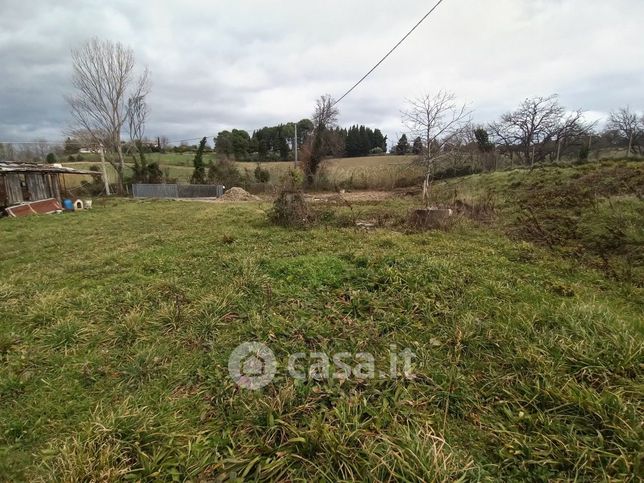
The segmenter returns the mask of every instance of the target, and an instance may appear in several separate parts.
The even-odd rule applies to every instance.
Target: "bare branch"
[[[113,165],[117,170],[121,187],[123,182],[124,162],[121,143],[121,133],[130,113],[130,101],[137,98],[136,104],[141,107],[137,115],[143,115],[143,124],[140,118],[134,123],[138,125],[141,136],[147,110],[143,109],[149,88],[147,68],[138,80],[134,79],[135,62],[133,51],[121,44],[93,38],[77,49],[72,50],[73,71],[72,84],[75,89],[74,95],[64,97],[69,104],[73,122],[69,130],[77,135],[83,133],[81,138],[91,140],[91,144],[95,146],[102,145],[106,150],[114,152],[119,161]]]

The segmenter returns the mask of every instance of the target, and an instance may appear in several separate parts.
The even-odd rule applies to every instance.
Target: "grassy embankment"
[[[613,280],[603,271],[587,268],[569,253],[549,250],[546,243],[531,244],[520,231],[521,195],[542,201],[543,191],[585,177],[592,169],[586,167],[521,171],[469,177],[436,186],[436,196],[448,200],[453,194],[473,205],[494,191],[498,223],[482,225],[463,217],[448,231],[412,232],[397,222],[419,199],[394,199],[380,204],[331,207],[325,223],[303,231],[268,225],[264,204],[106,201],[90,212],[1,220],[3,252],[0,259],[0,471],[4,478],[115,479],[251,478],[337,480],[530,479],[635,480],[642,470],[643,293],[636,285]],[[416,355],[415,378],[319,382],[290,380],[284,368],[287,356],[297,351],[372,352],[380,368],[387,368],[390,344],[411,348]],[[263,340],[275,353],[281,365],[274,382],[257,393],[238,389],[226,373],[229,353],[242,341]],[[351,217],[383,220],[382,227],[367,231],[343,225]],[[614,186],[616,196],[642,208],[635,195]],[[583,205],[582,217],[597,205]]]

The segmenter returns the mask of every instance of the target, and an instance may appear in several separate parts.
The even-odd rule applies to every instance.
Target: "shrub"
[[[298,169],[290,169],[287,173],[282,176],[279,181],[281,190],[292,191],[301,191],[304,180],[304,176],[302,171]]]
[[[242,175],[234,162],[227,159],[223,159],[216,161],[209,166],[207,175],[209,183],[217,183],[229,187],[236,186],[242,183]]]
[[[46,158],[46,162],[49,164],[53,164],[58,162],[56,154],[52,152],[51,152],[47,154]]]
[[[254,176],[256,181],[260,183],[267,183],[270,179],[270,172],[266,169],[262,168],[260,164],[258,163],[254,171]]]
[[[304,179],[302,171],[297,169],[292,169],[280,178],[280,190],[272,208],[268,214],[269,219],[274,223],[282,226],[301,227],[307,224],[309,220],[309,211],[302,190]]]
[[[269,212],[269,218],[272,222],[282,226],[300,227],[306,225],[309,219],[308,208],[305,200],[302,191],[281,190],[277,198],[274,203],[273,207]]]

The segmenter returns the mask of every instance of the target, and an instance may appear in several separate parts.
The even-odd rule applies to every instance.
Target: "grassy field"
[[[365,189],[388,190],[400,187],[405,187],[420,183],[424,175],[424,169],[415,163],[416,156],[412,155],[398,156],[390,155],[327,159],[322,163],[319,177],[322,185],[328,189]],[[148,162],[157,162],[168,177],[182,183],[188,183],[193,171],[192,165],[194,152],[184,153],[152,153],[147,155]],[[293,166],[292,162],[265,162],[260,165],[270,172],[270,185],[278,184],[281,177]],[[625,152],[613,149],[593,150],[590,164],[599,162],[623,159]],[[84,154],[84,162],[68,162],[64,165],[85,169],[98,164],[99,159],[97,154]],[[253,172],[258,163],[250,162],[235,162],[242,174],[246,173],[250,181],[254,179]],[[83,181],[91,181],[90,177],[68,176],[66,181],[69,187],[77,186]],[[205,153],[203,158],[206,165],[216,160],[215,153]],[[108,175],[111,183],[116,183],[116,172],[108,165]],[[574,160],[568,160],[566,164],[570,165]]]
[[[325,160],[322,166],[323,175],[327,178],[330,183],[338,185],[349,182],[356,188],[367,188],[390,189],[409,179],[416,179],[422,174],[420,169],[412,164],[415,156],[373,156],[358,158],[342,158]],[[180,182],[189,182],[193,171],[192,164],[194,153],[184,154],[150,154],[147,158],[149,162],[158,162],[164,172],[167,172],[170,178],[175,178]],[[260,164],[271,173],[271,182],[276,183],[294,164],[290,162],[272,162]],[[75,167],[79,169],[87,169],[91,166],[99,164],[97,159],[91,159],[95,155],[84,155],[90,160],[78,162],[65,163],[66,166]],[[237,167],[243,174],[247,169],[251,179],[257,163],[249,162],[236,162]],[[89,181],[91,177],[68,176],[66,181],[69,186],[77,186],[83,180]],[[108,175],[111,183],[116,183],[116,172],[108,164]],[[214,155],[205,153],[204,158],[206,165],[214,160]]]
[[[113,200],[99,201],[91,212],[1,220],[3,249],[0,260],[0,479],[115,480],[352,480],[603,480],[636,481],[642,470],[643,292],[636,284],[617,281],[564,253],[505,232],[517,219],[512,200],[534,188],[525,171],[464,178],[436,186],[435,197],[447,199],[454,192],[473,203],[495,189],[502,223],[491,225],[462,218],[448,230],[417,232],[386,220],[402,219],[418,198],[396,198],[377,204],[329,207],[319,223],[304,231],[279,228],[268,223],[265,203],[240,204]],[[288,376],[285,360],[295,352],[371,352],[386,369],[391,344],[415,352],[414,377],[364,380],[297,381]],[[238,388],[227,373],[228,356],[243,341],[262,341],[272,349],[280,363],[274,382],[257,392]],[[547,169],[534,178],[551,186],[584,178],[590,171],[572,168],[556,172]],[[357,229],[345,222],[355,218],[385,220],[372,230]]]

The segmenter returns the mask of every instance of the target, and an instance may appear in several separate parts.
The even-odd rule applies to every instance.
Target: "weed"
[[[328,220],[310,224],[306,231],[285,229],[268,222],[258,205],[112,201],[87,213],[2,220],[3,251],[0,255],[0,351],[0,474],[6,480],[230,480],[251,479],[336,481],[357,480],[602,480],[635,481],[641,472],[642,294],[638,285],[621,282],[538,243],[508,238],[501,231],[517,223],[509,200],[521,194],[508,189],[511,175],[523,181],[517,190],[534,189],[531,174],[510,171],[442,182],[435,189],[449,204],[457,187],[460,200],[475,200],[489,190],[495,196],[495,225],[463,220],[451,230],[404,232],[403,220],[418,201],[412,197],[381,202],[328,205]],[[274,381],[259,392],[240,390],[227,374],[228,356],[240,342],[257,340],[267,344],[280,362],[299,351],[370,351],[379,363],[386,362],[391,344],[414,351],[414,378],[359,381],[292,381],[281,365]],[[625,188],[581,207],[576,229],[583,239],[597,239],[590,228],[611,234],[602,244],[614,246],[636,238],[641,222],[632,177]],[[621,259],[636,267],[637,246],[630,245],[608,261],[616,269]],[[59,251],[56,239],[82,240],[82,250]],[[556,176],[545,170],[538,175],[547,181],[568,179],[566,167]],[[376,224],[367,230],[348,225],[353,218]],[[585,174],[592,172],[589,164],[574,168]],[[223,234],[234,234],[234,244],[223,241]]]

